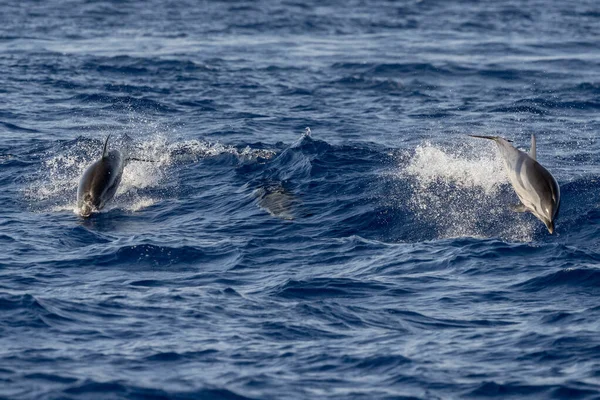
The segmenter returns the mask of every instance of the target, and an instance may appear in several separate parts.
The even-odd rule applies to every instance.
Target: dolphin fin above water
[[[533,214],[544,223],[551,235],[554,231],[554,222],[558,215],[560,204],[560,187],[555,179],[536,159],[536,137],[532,134],[530,154],[526,153],[517,149],[506,140],[498,136],[488,136],[470,135],[473,137],[493,140],[497,145],[503,159],[507,175],[512,186],[523,205],[514,209],[518,211],[525,209]]]
[[[103,158],[105,158],[108,154],[108,143],[111,135],[109,134],[105,140],[103,148],[102,157]]]

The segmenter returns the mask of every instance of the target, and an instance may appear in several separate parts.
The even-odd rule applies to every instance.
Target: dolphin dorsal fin
[[[106,139],[104,145],[103,149],[102,158],[106,157],[107,156],[108,148],[108,142],[111,135],[109,134]]]
[[[532,134],[531,139],[531,146],[529,154],[531,158],[535,160],[536,158],[536,141],[535,134]]]

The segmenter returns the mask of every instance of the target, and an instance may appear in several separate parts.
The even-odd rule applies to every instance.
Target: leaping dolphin
[[[560,203],[560,189],[556,180],[536,159],[536,139],[534,134],[531,138],[531,148],[529,154],[515,148],[505,139],[495,136],[487,136],[469,135],[473,137],[492,140],[496,143],[504,161],[505,167],[509,180],[522,203],[512,208],[519,213],[529,211],[545,224],[550,234],[554,233],[554,223],[558,215]]]
[[[109,134],[105,141],[103,149],[102,157],[89,166],[81,177],[78,188],[77,201],[77,206],[79,213],[82,217],[89,217],[91,213],[102,209],[114,196],[121,181],[124,165],[124,160],[121,154],[118,150],[114,150],[108,151],[108,143],[110,136]]]

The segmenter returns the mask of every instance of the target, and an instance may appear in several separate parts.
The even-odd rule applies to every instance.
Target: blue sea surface
[[[188,1],[4,0],[0,6],[0,399],[600,399],[600,4],[595,0],[411,1]],[[518,202],[493,143],[468,137],[473,134],[503,136],[528,151],[531,133],[537,136],[537,158],[561,183],[562,205],[553,236],[531,213],[514,213],[509,207]],[[77,184],[84,169],[99,157],[108,134],[109,146],[155,162],[130,161],[113,202],[87,220],[76,214]]]

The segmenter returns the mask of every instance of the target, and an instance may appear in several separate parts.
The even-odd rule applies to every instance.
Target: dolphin
[[[294,220],[294,209],[299,203],[291,191],[287,189],[280,183],[276,183],[263,186],[254,191],[254,195],[257,200],[258,206],[266,211],[273,216],[286,220]]]
[[[92,212],[98,211],[104,207],[114,196],[121,181],[125,161],[121,153],[117,150],[108,151],[108,143],[110,136],[109,134],[105,141],[101,158],[89,166],[81,177],[78,188],[77,199],[77,208],[81,217],[89,217]]]
[[[554,177],[536,159],[536,140],[535,135],[531,135],[531,148],[528,154],[513,147],[507,140],[497,136],[487,136],[469,135],[473,137],[493,140],[497,145],[502,157],[509,180],[521,203],[513,207],[513,211],[522,212],[529,211],[545,224],[550,234],[554,233],[554,223],[558,215],[560,203],[560,188]]]

